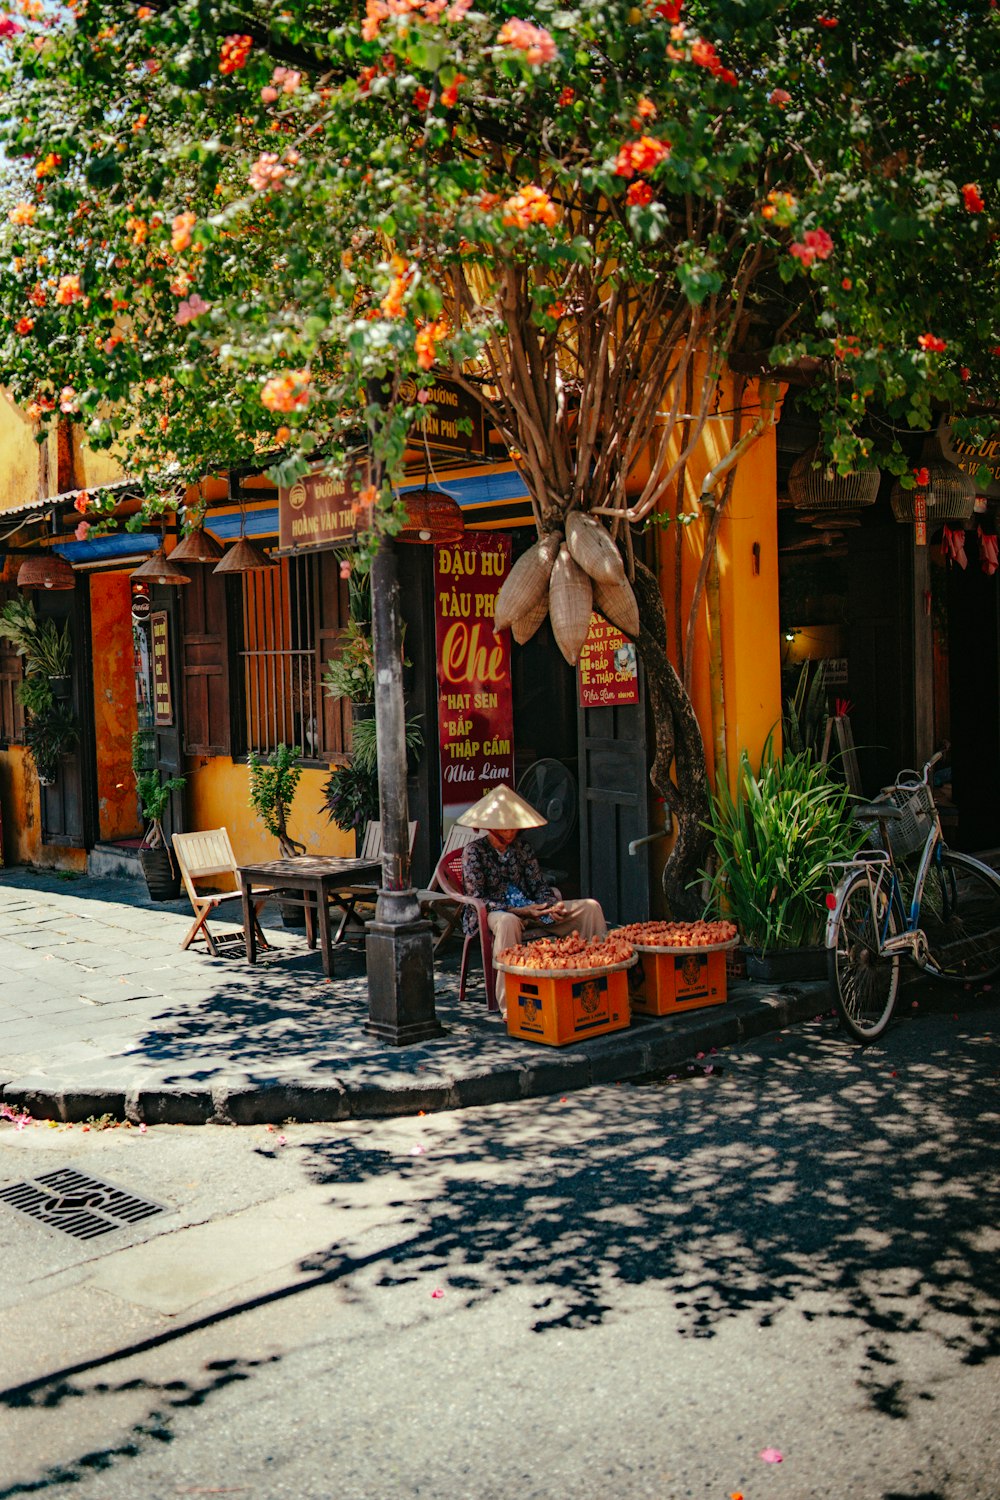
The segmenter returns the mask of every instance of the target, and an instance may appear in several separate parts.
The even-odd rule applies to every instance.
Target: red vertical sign
[[[494,635],[493,624],[496,596],[511,566],[510,534],[491,532],[468,534],[458,546],[437,548],[435,559],[435,583],[439,738],[444,822],[450,822],[498,783],[514,784],[513,718],[509,634]]]

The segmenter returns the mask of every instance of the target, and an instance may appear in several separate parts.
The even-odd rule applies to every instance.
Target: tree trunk
[[[675,825],[677,834],[663,873],[662,884],[671,917],[680,920],[694,920],[702,915],[703,907],[699,892],[701,872],[709,849],[709,834],[704,825],[709,813],[707,765],[701,731],[690,698],[667,654],[667,633],[664,606],[655,574],[637,562],[633,586],[639,606],[640,632],[636,645],[644,666],[654,725],[654,757],[650,772],[651,783],[664,800],[665,808]],[[674,765],[675,778],[669,774]]]

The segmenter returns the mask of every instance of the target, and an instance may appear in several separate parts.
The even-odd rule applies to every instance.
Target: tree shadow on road
[[[425,1121],[426,1154],[387,1160],[383,1126],[313,1144],[311,1174],[333,1188],[333,1202],[349,1210],[353,1187],[378,1176],[390,1201],[394,1182],[407,1209],[408,1236],[362,1267],[334,1248],[309,1266],[340,1278],[357,1273],[371,1290],[431,1277],[473,1305],[515,1285],[532,1289],[532,1328],[539,1334],[600,1323],[628,1306],[630,1287],[653,1291],[671,1303],[680,1337],[711,1339],[725,1320],[750,1313],[766,1327],[794,1303],[804,1318],[841,1321],[864,1341],[861,1381],[873,1406],[891,1418],[903,1418],[914,1395],[896,1376],[895,1336],[920,1331],[931,1334],[968,1366],[994,1357],[1000,1346],[994,1226],[1000,1204],[993,1161],[995,1108],[1000,1092],[989,1039],[940,1048],[905,1066],[892,1063],[892,1048],[851,1052],[829,1022],[778,1038],[766,1071],[729,1062],[725,1074],[541,1100],[513,1124],[505,1111],[485,1110]]]

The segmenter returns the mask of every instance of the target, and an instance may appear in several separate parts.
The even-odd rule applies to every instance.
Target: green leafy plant
[[[54,782],[58,776],[62,756],[70,751],[76,744],[79,736],[79,726],[69,706],[54,703],[45,712],[28,715],[24,731],[24,742],[35,763],[38,775],[43,784]]]
[[[354,724],[352,744],[354,763],[364,773],[374,776],[377,770],[377,735],[376,720],[372,718],[358,721]],[[406,720],[404,732],[407,752],[412,761],[416,758],[423,746],[423,734],[417,718]]]
[[[25,710],[30,715],[43,715],[54,706],[54,697],[49,680],[41,676],[31,676],[23,679],[17,686],[17,695]]]
[[[331,823],[346,831],[361,834],[367,822],[376,820],[379,816],[379,802],[377,776],[374,772],[363,769],[353,760],[334,768],[323,788],[324,799],[321,805]]]
[[[352,617],[346,629],[337,655],[328,660],[322,675],[323,686],[328,696],[335,699],[346,698],[354,702],[364,703],[373,701],[375,681],[371,638],[363,624]]]
[[[132,739],[132,766],[136,781],[136,791],[145,828],[140,848],[153,849],[161,848],[166,850],[173,869],[173,859],[169,844],[162,826],[162,821],[174,793],[182,790],[187,783],[184,776],[172,776],[164,780],[158,768],[150,764],[152,736],[147,731],[137,730]]]
[[[29,676],[38,675],[49,677],[69,676],[72,660],[72,639],[68,619],[60,628],[52,618],[39,619],[31,600],[17,598],[7,602],[0,611],[0,633],[10,639],[16,651],[24,658],[25,670]]]
[[[264,762],[252,750],[248,756],[250,792],[250,805],[260,818],[267,832],[277,839],[283,857],[289,858],[305,854],[305,845],[293,839],[288,832],[287,821],[302,772],[300,747],[279,744]]]
[[[741,755],[734,794],[722,781],[711,801],[709,825],[717,865],[709,877],[713,910],[728,915],[737,924],[745,942],[764,953],[776,948],[796,948],[818,942],[825,918],[824,897],[830,887],[829,862],[854,856],[866,834],[850,821],[850,795],[807,750],[778,758],[769,738],[759,772],[755,772],[745,750]]]
[[[802,665],[793,695],[787,700],[784,721],[784,737],[786,746],[794,753],[800,753],[808,749],[818,756],[821,752],[828,714],[826,674],[826,663],[822,660],[813,663],[807,660]]]

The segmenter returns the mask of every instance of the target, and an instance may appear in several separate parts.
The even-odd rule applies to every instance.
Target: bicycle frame
[[[929,955],[926,938],[918,924],[924,888],[932,862],[944,846],[939,818],[936,810],[920,856],[908,914],[904,910],[902,889],[883,819],[878,820],[884,848],[848,861],[832,862],[830,868],[842,870],[835,892],[835,901],[828,914],[825,937],[826,948],[834,949],[842,909],[852,877],[856,872],[864,872],[867,880],[874,928],[878,933],[879,955],[906,955],[923,968]],[[893,907],[903,916],[904,928],[894,935],[889,932]],[[924,767],[921,781],[926,785],[932,765],[941,757],[935,755]],[[887,896],[883,912],[880,917],[881,898],[884,892]],[[905,787],[920,784],[903,782],[895,785]]]

